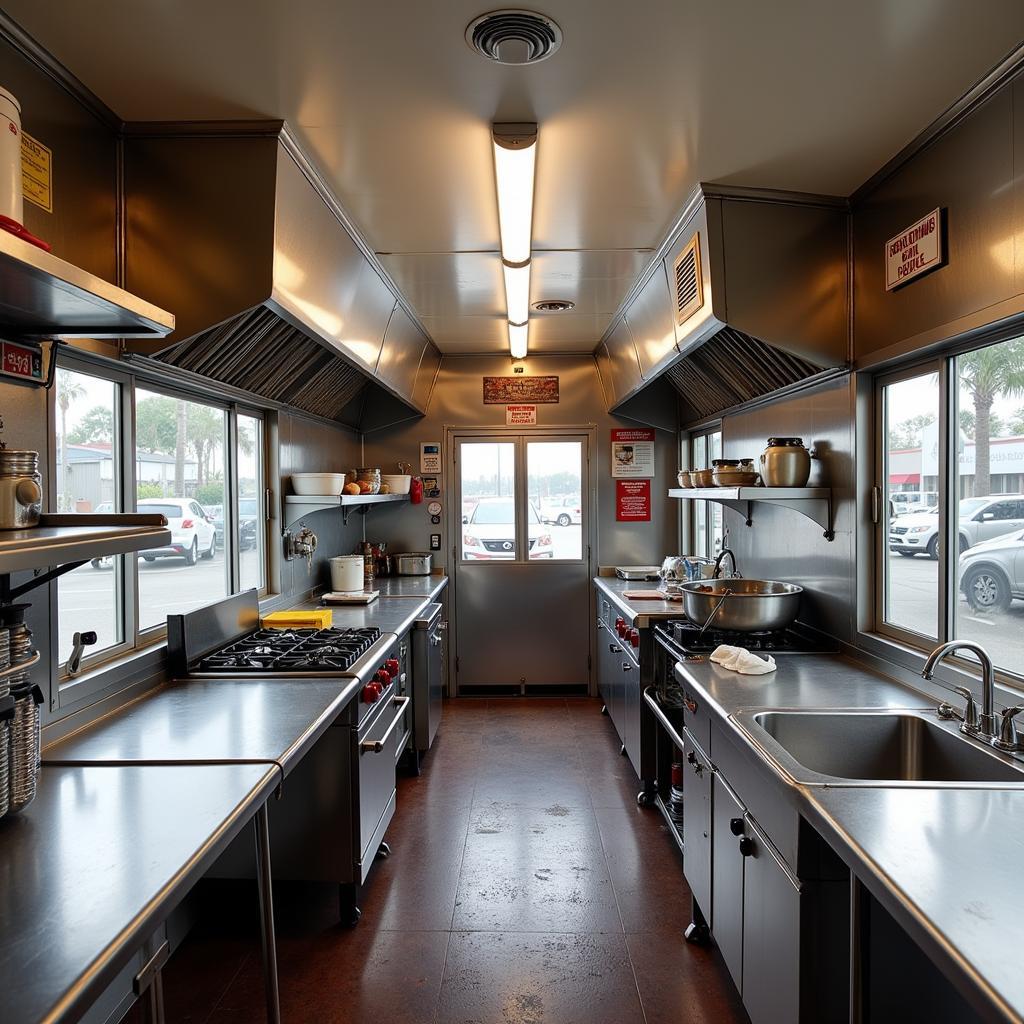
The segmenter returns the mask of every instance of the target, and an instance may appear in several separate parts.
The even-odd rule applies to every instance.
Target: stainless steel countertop
[[[0,989],[3,993],[3,1019],[13,1022],[51,1022],[77,1020],[267,799],[280,777],[275,766],[267,765],[45,767],[35,800],[23,813],[0,821],[4,885],[0,886]]]
[[[435,600],[448,584],[449,580],[446,575],[429,575],[431,576],[401,577],[394,576],[375,580],[373,588],[380,591],[381,599],[390,598],[420,598],[424,600]]]
[[[778,671],[768,676],[742,676],[705,661],[679,662],[675,671],[718,713],[720,725],[761,759],[765,772],[793,794],[800,810],[917,943],[949,973],[954,972],[992,1020],[1024,1020],[1024,977],[1018,953],[1024,944],[1024,898],[1019,881],[1024,856],[1024,790],[981,788],[814,787],[796,785],[780,774],[728,715],[751,708],[934,707],[934,700],[851,659],[830,655],[775,655]]]
[[[623,592],[627,590],[657,589],[658,582],[626,581],[614,576],[598,576],[593,578],[594,584],[609,597],[631,626],[641,629],[648,628],[653,621],[685,617],[681,601],[640,600],[632,602],[623,597]]]
[[[343,678],[280,679],[268,678],[236,679],[224,678],[171,681],[81,730],[47,746],[43,751],[44,764],[101,764],[143,762],[201,763],[243,761],[278,762],[287,774],[331,724],[360,689],[358,680]]]
[[[448,582],[447,577],[432,577],[389,578],[375,582],[374,588],[381,590],[381,597],[369,605],[332,605],[334,627],[342,628],[355,628],[375,626],[385,632],[390,632],[400,636],[409,630],[426,605],[442,591]],[[305,610],[323,607],[318,598],[296,605],[296,609]],[[391,593],[385,596],[384,585],[399,593]]]

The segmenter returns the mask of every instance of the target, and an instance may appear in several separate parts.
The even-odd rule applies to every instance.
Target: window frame
[[[235,537],[239,512],[237,468],[237,417],[241,415],[260,422],[260,450],[257,464],[263,493],[259,495],[263,552],[262,580],[257,590],[259,599],[270,597],[270,525],[266,496],[273,462],[269,411],[248,403],[222,399],[200,390],[159,381],[150,373],[139,373],[105,358],[91,358],[88,353],[64,350],[58,354],[58,367],[115,384],[118,390],[117,412],[112,450],[118,451],[119,461],[115,490],[115,508],[123,513],[130,495],[133,509],[136,491],[136,408],[138,390],[209,406],[224,412],[225,535],[226,587],[229,595],[241,591],[241,577]],[[63,711],[113,689],[108,677],[118,664],[147,653],[166,641],[166,622],[143,629],[139,628],[139,595],[137,560],[130,555],[116,556],[114,571],[120,574],[120,619],[122,642],[82,659],[81,670],[75,677],[67,675],[66,660],[58,661],[54,683],[54,707]],[[51,587],[52,630],[56,642],[60,612],[58,583]],[[54,444],[49,469],[54,485],[50,498],[56,493],[56,448]],[[55,391],[51,394],[49,415],[55,424]]]
[[[716,558],[718,553],[714,549],[714,534],[713,525],[715,508],[720,509],[721,521],[721,546],[719,550],[726,545],[726,527],[724,515],[724,506],[709,500],[691,500],[686,503],[689,507],[688,524],[686,534],[691,554],[712,559]],[[710,438],[717,434],[719,438],[719,449],[724,451],[724,435],[722,421],[717,421],[689,431],[685,436],[685,465],[692,469],[696,468],[695,444],[702,441],[704,445],[707,468],[711,467],[713,456],[710,445]],[[705,517],[707,542],[702,548],[698,546],[698,524],[701,509]]]

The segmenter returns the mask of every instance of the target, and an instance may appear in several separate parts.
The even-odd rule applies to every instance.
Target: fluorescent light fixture
[[[495,124],[492,131],[497,189],[502,258],[509,263],[521,264],[530,259],[531,251],[532,219],[537,133],[535,124]]]
[[[514,267],[503,263],[503,268],[507,309],[507,319],[513,324],[523,324],[527,322],[529,314],[530,263]]]
[[[528,322],[519,324],[511,323],[508,324],[509,342],[510,350],[512,358],[517,359],[522,359],[526,357],[528,349],[528,335],[529,327]]]

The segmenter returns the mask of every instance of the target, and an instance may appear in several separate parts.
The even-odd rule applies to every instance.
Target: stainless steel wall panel
[[[396,304],[388,324],[376,369],[376,376],[387,383],[400,394],[409,396],[413,394],[417,374],[426,338],[402,308]]]
[[[1014,162],[1017,139],[1024,127],[1024,114],[1014,102],[1023,87],[1019,82],[1006,87],[886,180],[854,209],[854,350],[859,363],[898,349],[910,339],[927,333],[930,341],[939,342],[964,330],[957,322],[1020,295],[1019,259],[1022,224],[1019,198],[1021,165]],[[936,207],[946,210],[948,264],[889,293],[885,290],[884,242]],[[1006,308],[988,319],[1012,312]],[[920,347],[920,342],[909,341],[908,348]]]
[[[412,395],[412,402],[416,408],[426,411],[430,403],[435,382],[441,362],[441,356],[438,350],[432,342],[428,341],[424,344],[419,364],[417,370]]]
[[[625,319],[634,343],[641,373],[644,379],[652,379],[678,355],[675,337],[673,304],[664,262],[658,264],[642,289],[627,311]]]

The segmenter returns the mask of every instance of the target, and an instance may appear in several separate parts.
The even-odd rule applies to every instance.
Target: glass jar
[[[360,486],[362,492],[370,494],[379,494],[381,483],[381,472],[379,468],[374,468],[364,467],[356,469],[356,481]],[[369,490],[365,485],[369,484]]]

